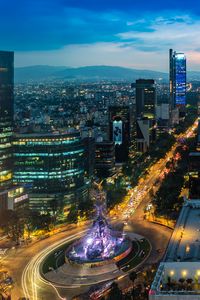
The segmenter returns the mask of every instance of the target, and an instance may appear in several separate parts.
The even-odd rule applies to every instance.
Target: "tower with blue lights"
[[[170,100],[171,110],[175,109],[176,108],[183,108],[186,104],[186,57],[184,53],[176,52],[171,49],[169,50],[170,62]]]

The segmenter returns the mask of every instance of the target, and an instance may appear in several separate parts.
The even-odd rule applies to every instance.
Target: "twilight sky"
[[[168,71],[168,49],[172,47],[176,50],[185,52],[188,59],[188,70],[200,70],[200,4],[199,0],[117,0],[0,0],[0,50],[15,50],[15,66],[37,65],[41,64],[70,66],[103,65],[123,66],[141,69],[148,69],[164,71]]]

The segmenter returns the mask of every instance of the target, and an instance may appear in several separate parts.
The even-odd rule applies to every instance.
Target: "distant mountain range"
[[[140,70],[128,68],[121,67],[105,66],[89,66],[76,68],[62,67],[58,67],[42,65],[37,66],[32,66],[17,68],[15,68],[15,83],[36,82],[56,81],[65,80],[89,81],[108,80],[119,80],[134,81],[140,78],[146,79],[146,78],[158,80],[162,80],[164,82],[168,81],[168,73],[146,70]],[[200,72],[188,72],[188,80],[200,80]]]

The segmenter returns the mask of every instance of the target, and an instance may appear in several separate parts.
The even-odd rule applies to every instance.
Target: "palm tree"
[[[183,283],[184,285],[185,279],[184,278],[180,278],[179,281],[179,282],[181,286],[182,289],[183,287]]]
[[[186,281],[188,286],[188,290],[192,290],[192,287],[191,287],[193,280],[192,278],[188,278]]]

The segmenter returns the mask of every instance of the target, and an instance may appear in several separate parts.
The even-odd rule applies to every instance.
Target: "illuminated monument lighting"
[[[113,230],[108,223],[107,219],[104,215],[104,210],[102,204],[97,205],[97,214],[92,226],[87,235],[69,247],[66,253],[66,257],[68,261],[77,263],[81,264],[88,263],[102,263],[106,261],[116,262],[127,256],[131,252],[132,248],[132,242],[121,232]]]
[[[64,254],[65,258],[65,263],[62,264],[55,269],[49,270],[42,274],[45,280],[63,287],[77,288],[77,286],[92,286],[100,283],[107,282],[122,277],[126,276],[125,274],[130,272],[139,264],[145,261],[151,249],[149,242],[143,237],[133,233],[127,232],[127,235],[113,226],[111,227],[107,220],[106,211],[106,195],[102,190],[101,183],[96,185],[98,189],[92,191],[93,193],[92,197],[96,205],[96,214],[92,224],[86,234],[77,240],[70,244],[62,243],[62,246],[67,248]],[[49,266],[49,253],[47,254],[42,263],[43,267],[45,265]],[[60,250],[60,246],[58,245],[54,252],[55,257]],[[147,250],[144,253],[144,245]]]

